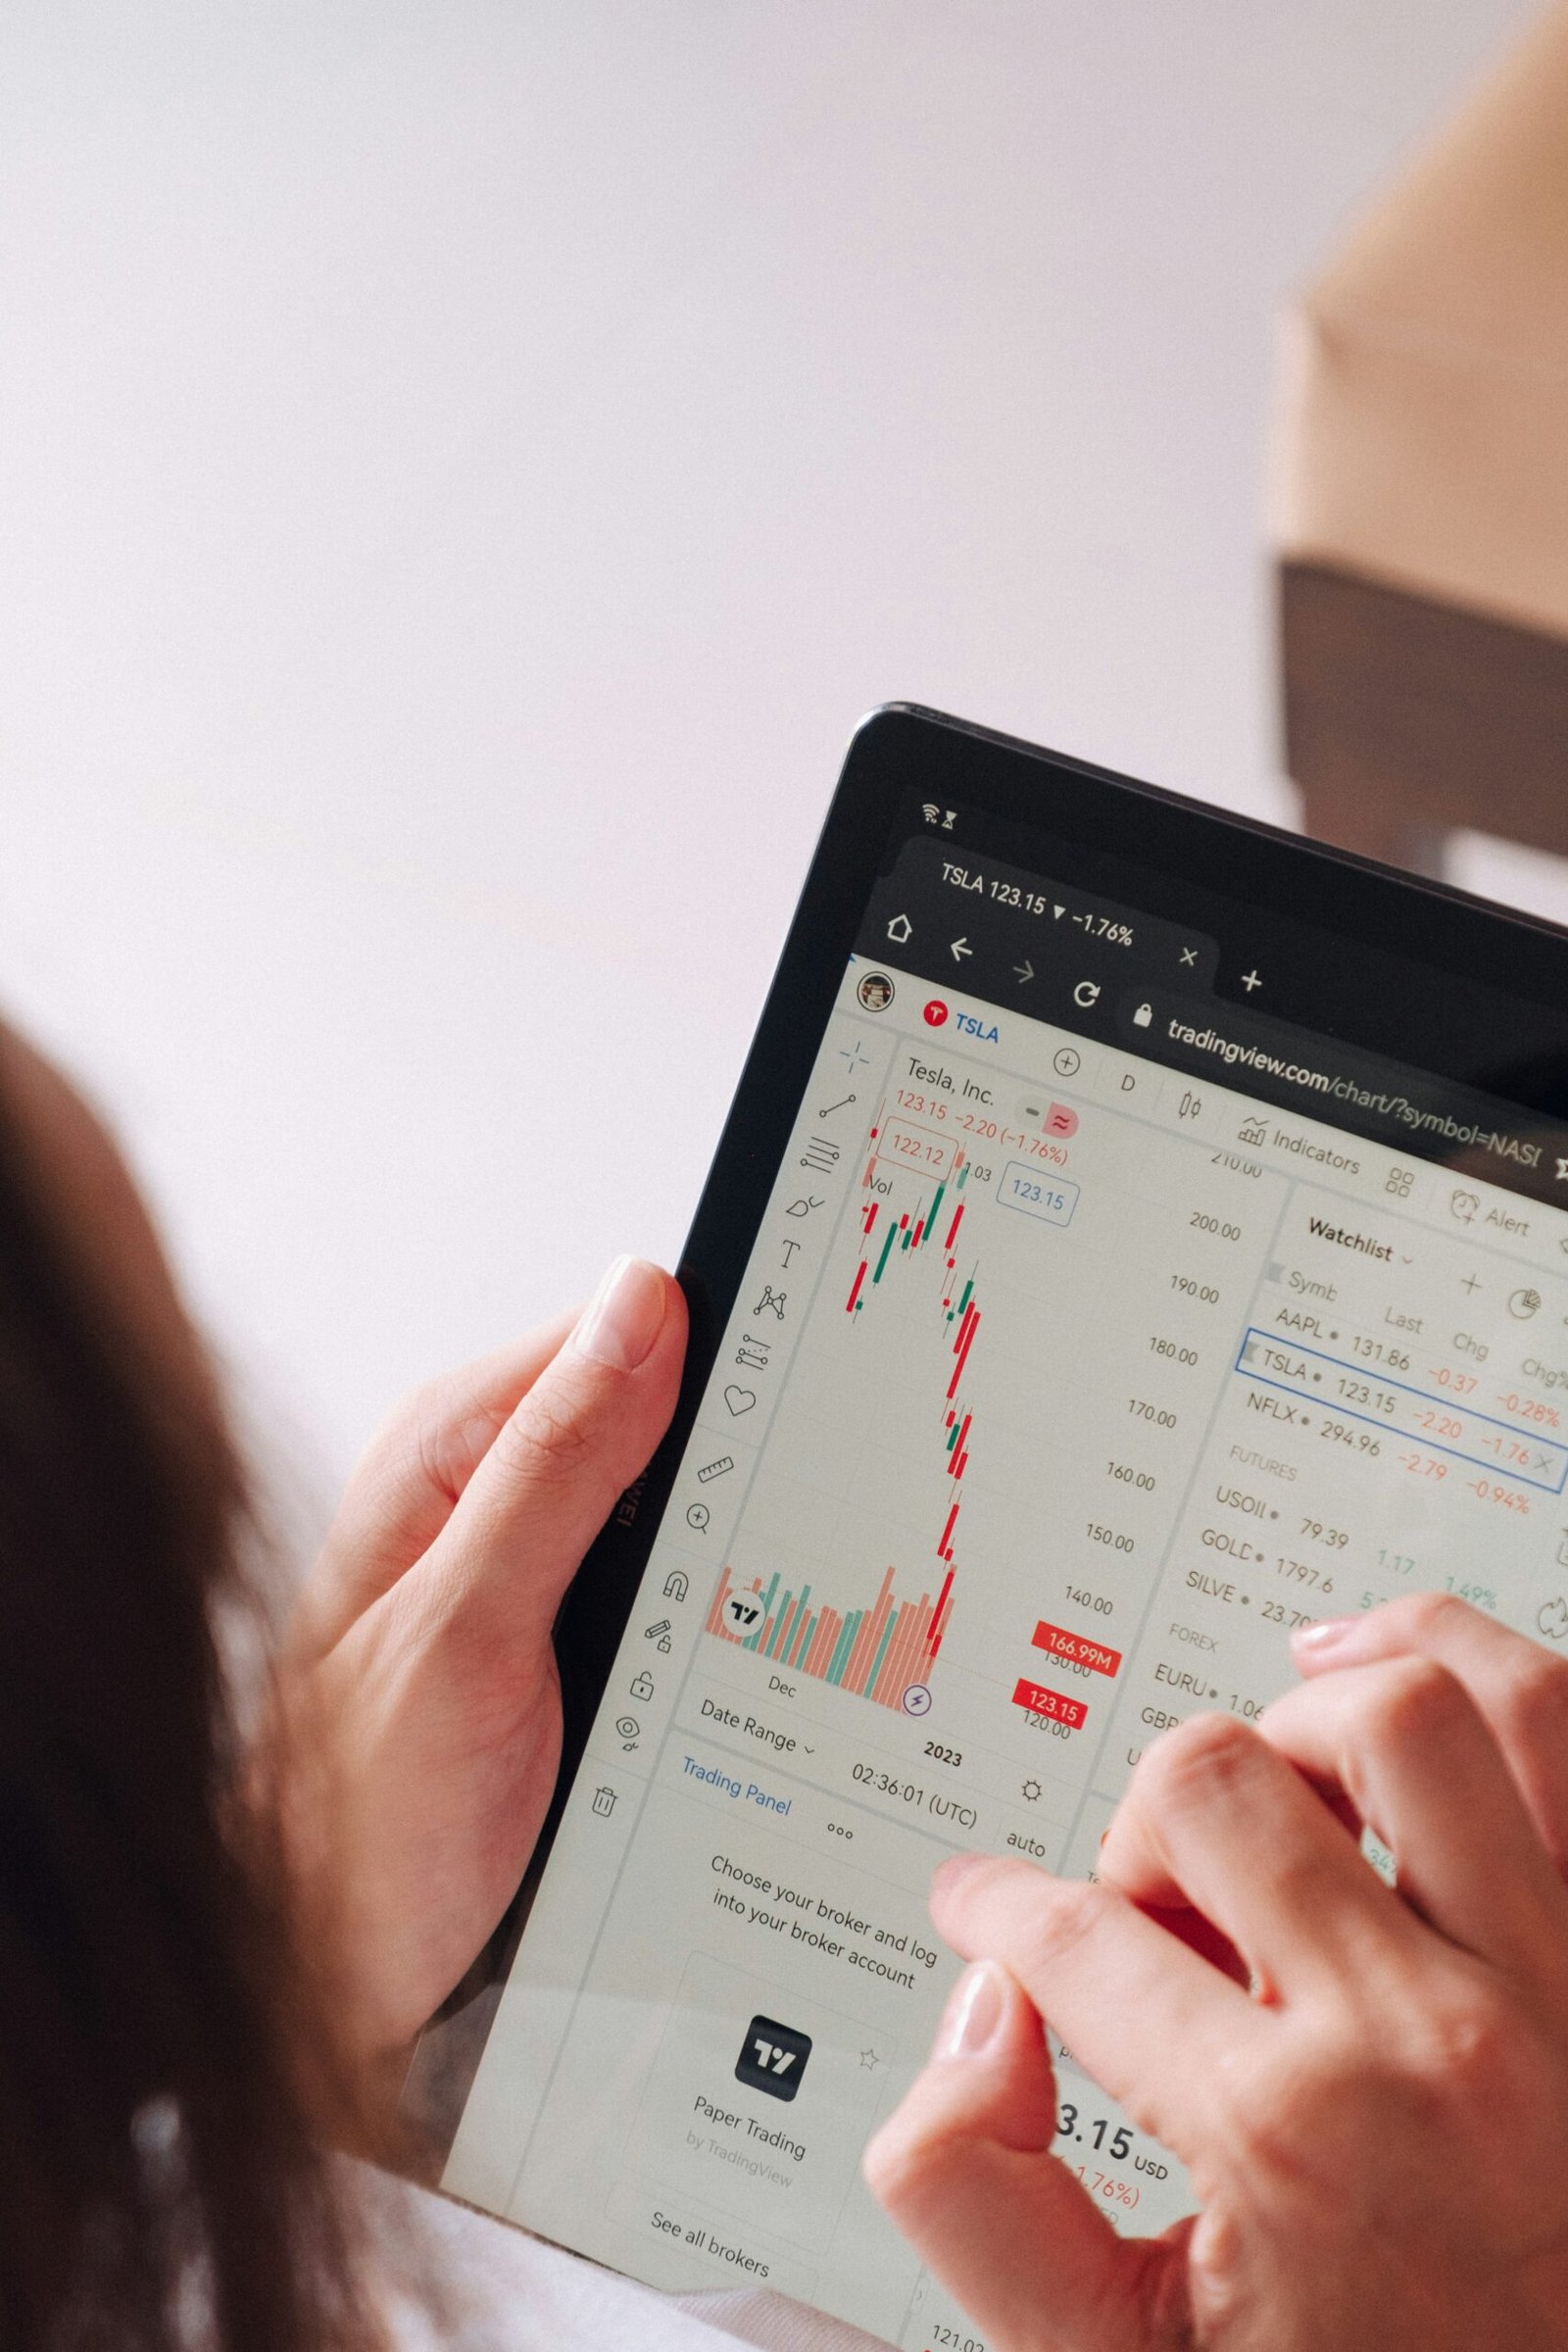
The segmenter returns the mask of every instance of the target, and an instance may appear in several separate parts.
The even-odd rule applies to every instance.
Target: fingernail
[[[955,1893],[976,1871],[984,1869],[991,1860],[990,1855],[968,1852],[948,1856],[938,1867],[933,1876],[933,1892]]]
[[[981,2055],[996,2037],[1004,2017],[1004,1993],[1002,1972],[994,1962],[980,1961],[969,1966],[950,1996],[936,2038],[933,2054],[940,2059],[969,2058]]]
[[[1315,1654],[1327,1651],[1346,1639],[1358,1621],[1353,1617],[1348,1616],[1315,1622],[1296,1630],[1291,1637],[1293,1647]]]
[[[613,1262],[574,1329],[569,1345],[608,1369],[631,1372],[646,1360],[662,1328],[666,1308],[665,1279],[660,1269],[647,1261],[624,1254]]]

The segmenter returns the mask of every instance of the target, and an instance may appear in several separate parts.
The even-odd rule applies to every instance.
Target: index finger
[[[397,1406],[376,1434],[351,1478],[319,1554],[295,1632],[295,1647],[312,1654],[328,1649],[364,1611],[410,1569],[441,1533],[485,1455],[508,1420],[562,1348],[574,1318],[564,1314],[510,1347],[424,1385]]]
[[[940,1933],[964,1957],[1000,1960],[1100,2085],[1126,2107],[1138,2123],[1180,2154],[1192,2148],[1218,2112],[1218,2093],[1240,2051],[1257,2047],[1275,2023],[1235,1983],[1108,1886],[1053,1878],[1024,1862],[971,1854],[944,1863],[933,1886],[931,1912]]]
[[[1359,1616],[1331,1620],[1301,1629],[1292,1640],[1297,1668],[1306,1677],[1399,1657],[1420,1656],[1445,1666],[1462,1686],[1484,1717],[1525,1799],[1540,1836],[1559,1872],[1568,1875],[1568,1660],[1452,1596],[1428,1593],[1405,1596]]]

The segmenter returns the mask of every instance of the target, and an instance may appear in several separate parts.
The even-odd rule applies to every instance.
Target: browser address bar
[[[1215,1013],[1208,1004],[1173,998],[1134,1000],[1130,992],[1117,1010],[1125,1043],[1195,1075],[1226,1076],[1240,1090],[1430,1159],[1479,1153],[1471,1168],[1491,1181],[1568,1207],[1568,1131],[1476,1091],[1347,1049],[1335,1041],[1230,1008]]]

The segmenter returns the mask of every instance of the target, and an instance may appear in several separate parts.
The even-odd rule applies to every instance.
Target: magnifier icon
[[[688,1524],[695,1532],[705,1532],[710,1523],[710,1513],[708,1505],[695,1501],[688,1509],[686,1516]]]

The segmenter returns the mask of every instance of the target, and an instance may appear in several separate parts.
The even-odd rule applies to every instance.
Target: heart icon
[[[754,1408],[757,1402],[756,1393],[731,1385],[724,1390],[724,1401],[731,1414],[738,1417]]]

